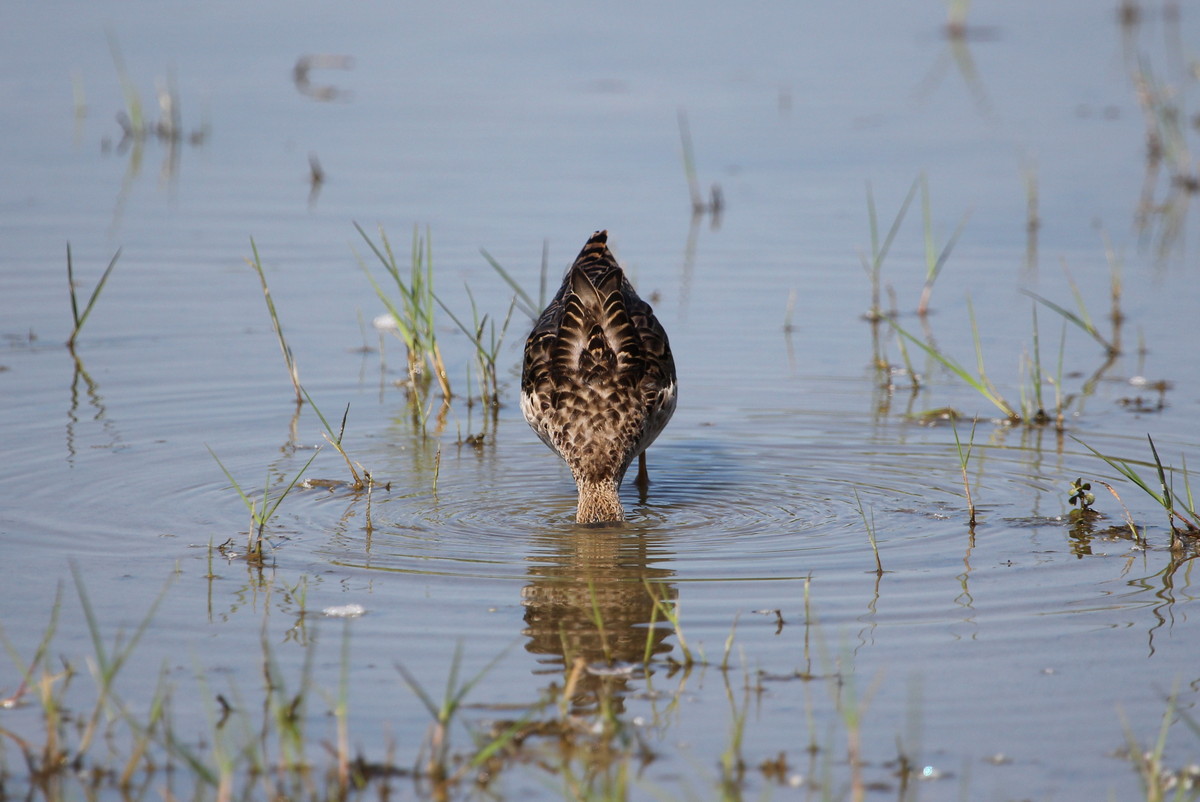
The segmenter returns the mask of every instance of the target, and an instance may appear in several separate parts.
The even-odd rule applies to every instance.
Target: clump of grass
[[[874,324],[886,319],[896,333],[905,368],[916,391],[921,383],[909,357],[907,343],[914,343],[945,368],[968,384],[1001,412],[1005,423],[1012,425],[1020,423],[1039,426],[1055,422],[1060,430],[1064,427],[1065,405],[1070,401],[1062,393],[1062,367],[1065,344],[1065,326],[1060,348],[1058,378],[1049,376],[1042,368],[1039,327],[1036,304],[1033,309],[1033,351],[1031,357],[1022,357],[1022,371],[1028,371],[1028,384],[1022,379],[1020,405],[1011,404],[987,376],[974,307],[968,295],[967,303],[976,355],[976,370],[970,371],[934,344],[928,329],[924,340],[917,338],[897,322],[895,297],[890,285],[886,288],[892,299],[891,311],[885,311],[881,301],[884,288],[881,274],[884,261],[894,242],[907,211],[919,188],[921,195],[924,239],[925,279],[915,313],[924,321],[928,313],[933,289],[970,217],[970,213],[964,214],[946,244],[940,248],[934,236],[929,186],[923,173],[915,179],[886,233],[881,234],[874,198],[868,183],[867,194],[871,242],[870,257],[862,256],[862,264],[871,281],[871,306],[865,317]],[[1025,291],[1036,303],[1048,307],[1093,338],[1104,347],[1107,359],[1083,387],[1084,393],[1088,393],[1120,352],[1121,296],[1120,261],[1109,246],[1107,251],[1111,267],[1112,335],[1106,338],[1092,321],[1078,285],[1067,275],[1078,311],[1073,312],[1031,291]],[[893,366],[884,358],[876,326],[874,332],[874,363],[877,369],[888,374],[885,385],[891,389]],[[1047,380],[1055,385],[1055,409],[1049,412],[1042,393]],[[785,330],[791,321],[785,319]]]
[[[471,306],[472,323],[469,327],[459,319],[440,298],[435,297],[437,302],[459,328],[469,339],[474,347],[477,366],[480,378],[480,399],[483,404],[494,408],[499,406],[499,383],[496,361],[516,304],[516,296],[511,303],[498,334],[494,320],[489,321],[487,313],[480,317],[475,298],[468,285],[466,289]]]
[[[1178,687],[1175,687],[1168,698],[1156,739],[1150,747],[1140,744],[1123,712],[1121,717],[1126,739],[1126,755],[1137,773],[1147,802],[1157,802],[1193,800],[1200,796],[1200,770],[1194,764],[1178,770],[1168,768],[1164,758],[1169,731],[1177,716],[1183,720],[1194,734],[1200,736],[1200,724],[1178,707]]]
[[[377,295],[395,321],[398,333],[407,347],[409,384],[420,396],[428,386],[430,373],[435,378],[445,399],[452,398],[452,393],[435,332],[432,249],[428,228],[423,237],[418,227],[414,226],[409,275],[406,282],[386,234],[380,227],[380,243],[374,242],[359,224],[355,223],[355,228],[371,250],[395,285],[399,297],[398,301],[393,301],[376,280],[368,266],[360,260],[360,264]]]
[[[251,244],[253,259],[246,259],[247,263],[256,273],[259,278],[274,332],[281,350],[295,393],[297,407],[303,404],[304,396],[298,374],[298,370],[293,353],[284,336],[277,312],[268,285],[255,241],[251,238]]]
[[[89,316],[121,254],[121,248],[116,251],[95,287],[92,291],[81,313],[76,293],[71,246],[68,241],[67,246],[67,272],[73,322],[73,329],[66,343],[67,347],[73,351],[76,340]]]
[[[209,452],[217,462],[223,472],[249,511],[251,517],[248,535],[247,558],[255,562],[262,562],[263,555],[264,530],[282,502],[295,486],[319,453],[320,449],[316,449],[310,458],[293,477],[287,486],[272,501],[270,491],[270,469],[268,472],[260,503],[254,502],[244,490],[212,449],[208,448]]]
[[[973,373],[934,344],[918,338],[893,319],[889,319],[889,324],[896,333],[909,373],[913,370],[903,343],[914,343],[934,360],[969,385],[1003,414],[1003,422],[1009,425],[1043,426],[1054,423],[1060,432],[1064,429],[1066,408],[1074,397],[1063,393],[1063,383],[1066,337],[1066,322],[1075,323],[1105,345],[1106,359],[1083,385],[1083,394],[1088,394],[1116,359],[1119,349],[1102,336],[1091,323],[1081,298],[1075,289],[1081,313],[1076,314],[1034,293],[1028,293],[1036,303],[1031,304],[1032,334],[1032,352],[1021,356],[1020,404],[1016,405],[1009,402],[987,375],[977,320],[971,298],[967,296],[967,306],[976,358],[976,367]],[[1064,317],[1056,370],[1053,376],[1043,367],[1040,328],[1037,306],[1040,302]],[[1054,386],[1053,408],[1048,407],[1044,387],[1047,382]],[[1119,319],[1114,316],[1114,331]],[[914,374],[914,387],[919,383]]]
[[[180,98],[172,75],[158,85],[158,98],[161,115],[152,125],[144,112],[140,94],[127,72],[122,53],[115,36],[110,32],[108,36],[111,55],[125,101],[125,109],[117,115],[117,122],[122,127],[123,136],[119,147],[124,148],[132,144],[136,152],[150,137],[155,137],[171,149],[167,164],[172,174],[178,145],[186,140],[190,145],[200,145],[205,141],[209,133],[207,124],[203,124],[189,133],[185,133],[182,123]]]
[[[88,668],[95,685],[95,694],[89,710],[76,712],[69,710],[66,704],[67,691],[78,672],[68,660],[61,658],[58,667],[51,664],[50,644],[56,631],[62,602],[61,586],[56,592],[48,626],[30,662],[26,664],[6,637],[5,646],[21,677],[21,683],[16,693],[3,701],[3,707],[15,707],[26,693],[32,693],[42,712],[46,742],[38,746],[6,731],[23,754],[33,783],[43,787],[52,786],[60,773],[81,771],[88,763],[94,745],[110,740],[113,726],[129,714],[116,689],[116,680],[147,629],[166,593],[165,586],[130,636],[119,635],[111,646],[106,643],[78,566],[72,561],[71,572],[92,645]],[[139,765],[148,745],[148,735],[140,734],[135,739],[125,765],[116,764],[110,772],[125,784]],[[162,690],[160,685],[151,710],[161,710]]]
[[[1032,315],[1033,339],[1032,355],[1028,361],[1030,391],[1027,392],[1025,382],[1021,383],[1021,413],[1023,421],[1043,426],[1052,419],[1047,413],[1043,396],[1043,383],[1046,378],[1042,368],[1040,344],[1040,333],[1036,303],[1031,308]],[[1062,364],[1065,345],[1065,323],[1060,345],[1057,379],[1054,383],[1056,391],[1056,419],[1059,429],[1063,429],[1064,411],[1061,390]],[[1027,364],[1023,357],[1022,363],[1023,367]]]
[[[972,302],[968,296],[967,303],[976,355],[977,375],[971,373],[951,357],[909,333],[894,320],[889,321],[893,329],[902,337],[917,346],[973,388],[1003,413],[1006,422],[1013,424],[1021,422],[1022,417],[1017,411],[999,392],[986,374],[980,338]]]
[[[1133,468],[1128,461],[1108,456],[1080,440],[1073,438],[1124,476],[1157,502],[1167,514],[1172,534],[1171,548],[1176,551],[1182,549],[1184,544],[1183,537],[1200,538],[1200,514],[1191,487],[1185,459],[1181,469],[1184,487],[1184,499],[1178,498],[1166,476],[1169,470],[1173,480],[1175,468],[1164,468],[1152,438],[1147,435],[1158,479],[1157,490]]]

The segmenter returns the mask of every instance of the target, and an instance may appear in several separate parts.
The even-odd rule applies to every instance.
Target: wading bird
[[[625,518],[617,491],[633,458],[640,457],[638,486],[647,482],[644,451],[666,426],[676,407],[676,373],[668,338],[649,305],[636,294],[607,245],[607,231],[598,231],[591,237],[565,275],[561,288],[539,318],[526,342],[521,383],[521,407],[526,420],[544,442],[568,463],[578,488],[577,522],[584,523],[619,521]]]

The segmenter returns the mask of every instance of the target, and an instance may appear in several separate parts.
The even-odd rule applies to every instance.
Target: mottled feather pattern
[[[580,488],[579,520],[619,520],[623,514],[615,494],[630,463],[659,435],[675,408],[675,369],[667,337],[650,308],[635,292],[607,246],[607,231],[593,234],[569,270],[557,294],[540,317],[526,343],[521,396],[522,412],[542,440],[566,460]],[[599,493],[604,499],[584,498]]]

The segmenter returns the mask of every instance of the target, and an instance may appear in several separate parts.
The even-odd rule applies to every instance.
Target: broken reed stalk
[[[436,498],[438,481],[440,474],[441,455],[442,457],[441,445],[439,444],[435,453],[432,486],[432,493]]]
[[[1105,487],[1118,502],[1121,505],[1126,522],[1135,541],[1140,545],[1144,545],[1144,541],[1135,523],[1129,510],[1113,486],[1102,480],[1096,480],[1096,482]]]
[[[356,492],[375,484],[372,474],[359,463],[356,465],[350,458],[342,445],[350,404],[347,403],[339,429],[335,436],[330,424],[313,400],[308,392],[304,390],[304,396],[317,415],[325,429],[322,433],[323,438],[340,454],[346,463],[352,477],[351,489]]]

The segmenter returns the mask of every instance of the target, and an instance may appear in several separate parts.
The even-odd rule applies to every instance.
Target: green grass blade
[[[926,259],[926,285],[930,284],[935,276],[936,250],[932,227],[931,203],[927,177],[923,172],[919,177],[921,196],[924,246]]]
[[[57,630],[58,620],[61,608],[63,590],[61,582],[56,585],[55,597],[51,609],[50,618],[39,643],[30,662],[26,665],[15,645],[9,640],[5,634],[2,621],[0,621],[0,638],[9,656],[22,678],[21,685],[27,687],[32,679],[33,672],[41,662],[50,645],[54,634]],[[20,696],[19,692],[13,696]]]
[[[81,328],[85,323],[116,264],[122,252],[122,248],[118,248],[114,254],[89,298],[88,302],[80,316],[77,328]]]
[[[251,236],[250,241],[252,249],[253,261],[248,260],[251,267],[256,273],[259,279],[274,332],[296,393],[297,402],[301,402],[301,388],[298,373],[298,369],[292,351],[285,338],[275,305],[270,291],[255,240]]]
[[[385,235],[382,238],[388,254],[384,254],[357,221],[352,224],[363,239],[386,269],[393,277],[398,284],[403,285],[403,282],[399,275],[390,247]]]
[[[333,428],[313,400],[307,390],[302,388],[304,396],[317,415],[325,429],[329,434],[331,439],[335,445],[340,446],[341,441],[349,408],[348,402],[342,421],[341,429],[335,437]]]
[[[256,515],[255,504],[242,489],[237,481],[230,472],[223,464],[217,455],[207,444],[206,448],[218,464],[225,475],[246,506],[248,510],[252,515]]]
[[[411,351],[415,349],[417,344],[415,331],[407,324],[407,320],[377,282],[367,266],[359,260],[362,268],[377,296],[391,315],[397,326],[397,330],[406,346]]]
[[[74,328],[68,340],[68,345],[72,345],[86,322],[122,252],[120,248],[116,251],[91,294],[81,314],[78,310],[76,295],[74,286],[73,269],[70,247],[68,243],[68,271]]]
[[[485,350],[478,332],[469,327],[461,321],[439,296],[434,294],[434,299],[449,316],[456,325],[467,337],[476,348],[481,351]]]
[[[536,706],[525,713],[518,719],[511,724],[501,733],[477,751],[468,764],[469,768],[476,769],[509,744],[516,736],[533,718],[538,707]]]
[[[101,674],[108,674],[110,663],[101,634],[100,627],[76,563],[71,560],[70,568],[84,615],[88,631],[92,641],[94,651]]]
[[[937,350],[908,332],[893,320],[889,319],[889,323],[896,332],[923,350],[930,356],[956,375],[982,395],[1005,414],[1009,419],[1018,419],[1019,415],[1011,408],[1009,404],[980,379],[975,377],[953,359]]]
[[[434,299],[449,316],[456,325],[467,337],[480,355],[488,365],[494,366],[494,360],[495,354],[489,351],[482,339],[482,323],[479,329],[473,330],[461,321],[445,303],[435,293]]]
[[[1044,406],[1042,388],[1042,371],[1040,355],[1040,337],[1036,307],[1036,303],[1031,305],[1033,328],[1033,386],[1038,412],[1044,412]]]
[[[872,248],[873,252],[872,268],[877,271],[881,266],[891,246],[910,205],[920,185],[921,180],[919,176],[913,182],[886,236],[881,248],[875,248],[876,236],[874,230],[872,234],[873,244]],[[874,217],[872,213],[872,229],[875,225]]]
[[[266,511],[264,522],[272,517],[275,511],[283,500],[290,492],[311,465],[322,449],[318,446],[308,460],[300,470],[292,479],[288,486],[276,499],[269,511]]]
[[[498,261],[486,250],[480,249],[481,253],[491,266],[510,287],[516,292],[521,310],[535,321],[540,314],[540,309],[529,295]]]
[[[1186,456],[1181,456],[1181,467],[1187,499],[1187,506],[1189,511],[1194,515],[1196,514],[1196,507],[1195,502],[1190,484],[1190,478],[1186,462]]]
[[[67,255],[67,266],[69,290],[73,319],[73,331],[77,331],[80,325],[80,321],[77,302],[73,272],[73,266],[71,246],[68,240],[66,247]]]
[[[1164,508],[1168,508],[1168,502],[1159,493],[1155,492],[1145,480],[1125,461],[1109,457],[1081,440],[1072,436],[1074,440],[1100,458],[1157,501]]]
[[[1110,353],[1116,353],[1114,346],[1106,339],[1099,332],[1091,323],[1061,306],[1030,290],[1022,289],[1021,292],[1051,309],[1078,327],[1098,342]]]
[[[434,720],[439,719],[439,705],[435,703],[414,675],[400,662],[396,660],[393,664],[396,669],[401,675],[405,683],[409,688],[418,698]]]
[[[1162,497],[1165,501],[1164,505],[1168,510],[1173,512],[1173,504],[1171,492],[1167,484],[1165,473],[1158,453],[1151,436],[1148,433],[1147,437],[1153,456],[1162,492]]]
[[[868,214],[869,230],[871,242],[871,251],[873,255],[877,253],[879,249],[878,232],[878,222],[876,205],[874,199],[872,184],[868,181],[866,186],[867,196]],[[864,267],[869,271],[872,266],[864,261]]]
[[[971,217],[971,211],[967,211],[962,218],[947,243],[938,256],[931,275],[928,280],[931,285],[940,274],[946,262],[961,236],[967,223]]]

